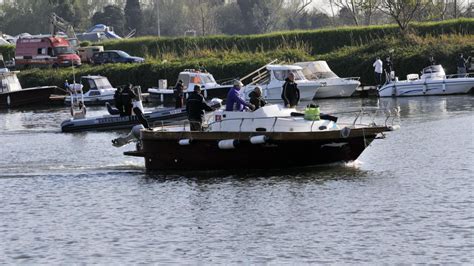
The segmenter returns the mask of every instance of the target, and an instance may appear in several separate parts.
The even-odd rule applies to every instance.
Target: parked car
[[[131,56],[127,53],[123,51],[119,50],[108,50],[100,52],[94,53],[91,59],[93,64],[115,63],[142,63],[144,62],[144,58]]]

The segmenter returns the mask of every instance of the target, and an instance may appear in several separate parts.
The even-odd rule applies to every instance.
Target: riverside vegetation
[[[417,73],[428,64],[428,55],[433,55],[438,63],[442,64],[450,74],[456,72],[455,60],[458,53],[462,52],[466,55],[474,55],[474,19],[459,19],[440,22],[418,23],[412,24],[410,34],[401,34],[396,25],[390,25],[359,27],[347,27],[319,30],[279,32],[268,34],[240,36],[223,36],[167,38],[143,37],[102,43],[105,49],[121,49],[133,55],[146,57],[146,64],[112,64],[96,66],[84,65],[74,70],[76,77],[97,74],[107,76],[113,85],[120,85],[130,83],[140,85],[144,88],[156,86],[159,79],[167,79],[169,84],[174,84],[180,71],[187,68],[196,68],[201,64],[218,79],[242,77],[275,58],[288,62],[316,60],[326,60],[333,70],[341,76],[360,76],[362,84],[374,84],[372,64],[376,56],[391,56],[394,62],[396,73],[402,80],[408,73]],[[24,87],[47,85],[62,86],[66,79],[70,81],[74,78],[70,67],[60,69],[32,69],[23,71],[18,75]],[[7,59],[13,56],[14,48],[5,47],[0,50]]]

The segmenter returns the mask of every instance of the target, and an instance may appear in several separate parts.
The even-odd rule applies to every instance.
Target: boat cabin
[[[18,71],[14,71],[12,72],[10,71],[6,68],[1,68],[0,71],[0,93],[4,93],[23,90],[22,89],[21,85],[17,77],[16,73],[18,73]]]
[[[84,91],[88,91],[91,90],[96,92],[91,92],[90,96],[96,95],[100,95],[100,90],[115,90],[107,78],[103,76],[84,76],[82,77],[81,78],[81,83],[83,86]]]
[[[192,92],[194,88],[194,85],[200,85],[202,89],[207,88],[209,88],[218,87],[219,85],[214,78],[213,75],[207,72],[203,72],[192,69],[186,69],[183,71],[179,73],[178,80],[183,80],[183,85],[186,91],[188,92]]]
[[[303,62],[295,63],[295,65],[300,66],[303,68],[303,72],[306,77],[311,80],[322,79],[339,78],[339,76],[332,71],[326,61],[316,61],[312,62]]]
[[[445,71],[441,65],[433,65],[426,67],[422,70],[421,75],[422,73],[421,79],[442,79],[446,77]]]

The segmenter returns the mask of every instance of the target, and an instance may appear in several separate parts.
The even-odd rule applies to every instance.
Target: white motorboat
[[[194,85],[200,85],[204,97],[209,99],[216,98],[225,99],[229,90],[233,85],[224,85],[218,84],[211,73],[205,72],[200,71],[192,69],[186,69],[180,73],[177,79],[183,81],[184,92],[186,98],[188,94],[194,91]],[[148,89],[150,100],[159,102],[164,103],[174,103],[175,99],[174,93],[173,89],[165,88],[158,88],[154,87]]]
[[[312,100],[317,92],[323,85],[319,82],[307,80],[304,75],[300,66],[288,65],[274,65],[270,64],[265,66],[265,72],[256,75],[252,81],[252,82],[243,87],[243,93],[246,99],[249,100],[249,95],[254,89],[257,86],[261,87],[263,96],[265,100],[275,102],[281,102],[282,100],[281,94],[285,80],[290,72],[293,73],[300,92],[300,100]]]
[[[411,74],[407,75],[407,80],[399,81],[397,80],[387,83],[378,89],[379,96],[382,97],[418,96],[435,95],[462,94],[468,93],[472,89],[474,88],[474,77],[470,77],[469,74],[456,75],[458,74],[450,75],[446,75],[442,65],[433,65],[427,67],[422,70],[421,77],[417,74]]]
[[[77,99],[73,99],[76,97],[81,99],[85,105],[101,105],[105,103],[105,102],[114,103],[114,96],[116,89],[112,86],[107,78],[103,76],[82,76],[80,82],[80,83],[69,84],[69,86],[74,88],[73,90],[74,92],[79,91],[79,86],[81,90],[81,94],[74,93],[71,95],[65,97],[65,104],[71,104],[71,98],[74,102]],[[86,91],[86,92],[82,94],[82,91]]]
[[[314,98],[329,98],[350,97],[355,91],[360,84],[359,77],[352,77],[342,78],[337,75],[331,70],[326,61],[313,61],[309,62],[300,62],[293,64],[303,68],[303,73],[308,80],[320,82],[322,86],[316,93]]]
[[[379,135],[383,138],[383,132],[390,131],[397,128],[386,124],[377,125],[373,120],[368,124],[356,124],[357,118],[352,122],[345,124],[316,117],[308,118],[303,114],[294,109],[284,108],[280,105],[267,105],[253,112],[230,112],[220,110],[212,113],[204,131],[190,131],[188,125],[163,126],[148,130],[141,130],[136,126],[129,135],[113,140],[114,145],[119,146],[129,143],[134,135],[138,142],[136,151],[125,152],[125,155],[144,157],[146,170],[211,170],[234,169],[260,169],[310,166],[335,162],[355,160],[374,139]],[[365,112],[359,110],[358,115]]]

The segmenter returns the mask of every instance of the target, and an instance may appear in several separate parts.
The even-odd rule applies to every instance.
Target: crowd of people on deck
[[[375,77],[375,83],[377,87],[381,86],[385,83],[395,80],[395,71],[393,63],[390,57],[388,55],[383,63],[380,57],[376,57],[376,58],[373,64]],[[470,55],[468,58],[464,57],[463,53],[459,53],[458,57],[456,58],[457,74],[458,76],[462,76],[471,71],[472,59]],[[433,55],[430,55],[428,59],[428,66],[436,65],[437,63]]]

